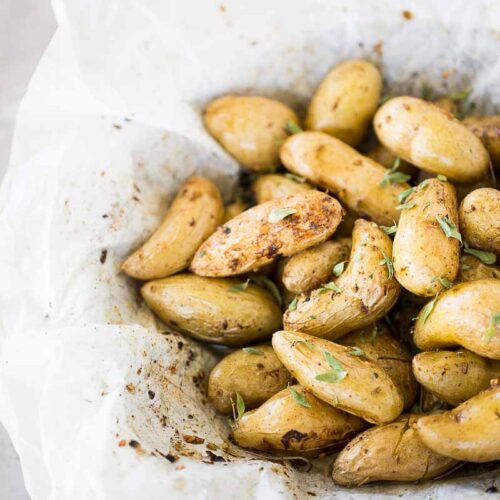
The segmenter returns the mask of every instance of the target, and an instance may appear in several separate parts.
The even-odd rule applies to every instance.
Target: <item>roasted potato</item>
[[[420,184],[405,201],[407,207],[402,211],[393,245],[393,254],[394,270],[396,278],[402,286],[414,294],[422,296],[432,296],[446,288],[448,284],[454,281],[459,271],[460,241],[444,233],[444,228],[451,227],[458,228],[458,210],[455,190],[451,184],[437,179],[430,179]]]
[[[222,277],[240,274],[259,268],[281,256],[289,256],[322,242],[328,238],[336,229],[342,218],[343,210],[339,203],[333,198],[316,190],[310,190],[258,205],[242,213],[222,226],[199,248],[192,261],[191,270],[201,276]]]
[[[211,235],[222,222],[224,214],[224,208],[220,193],[215,185],[210,181],[202,177],[190,177],[180,189],[160,226],[146,242],[143,246],[130,255],[122,265],[122,270],[129,276],[142,280],[149,280],[169,276],[187,268],[200,245]]]
[[[281,174],[266,174],[258,177],[254,182],[252,187],[257,203],[263,203],[283,197],[312,189],[312,186],[306,182],[302,182],[293,179]]]
[[[353,233],[351,258],[344,272],[332,282],[298,298],[294,308],[289,308],[284,315],[284,329],[305,332],[309,334],[334,340],[349,332],[371,324],[388,312],[395,303],[400,293],[400,286],[392,275],[392,241],[376,224],[361,219],[356,222]]]
[[[389,329],[382,323],[378,323],[347,334],[337,341],[342,345],[356,348],[356,354],[379,364],[391,378],[400,391],[403,396],[405,409],[411,408],[415,401],[417,393],[417,384],[412,372],[412,357],[410,353],[403,343],[390,334]]]
[[[274,334],[272,338],[273,347],[278,357],[300,384],[319,398],[339,409],[358,416],[371,423],[380,424],[392,421],[400,415],[404,405],[403,396],[388,374],[379,364],[357,355],[356,349],[339,345],[329,341],[297,332],[281,331]]]
[[[322,401],[299,385],[295,385],[279,392],[257,409],[246,413],[237,420],[233,433],[234,439],[237,444],[245,448],[276,452],[283,454],[314,456],[325,450],[344,444],[353,433],[366,427],[366,423],[362,419],[344,412]]]
[[[467,195],[463,200],[460,206],[460,228],[463,236],[468,243],[473,247],[500,255],[500,191],[492,188],[482,188],[474,191]]]
[[[492,163],[496,168],[500,167],[500,115],[492,115],[490,116],[471,116],[464,119],[463,124],[475,135],[482,141],[490,156]]]
[[[314,184],[326,188],[331,191],[348,207],[362,216],[365,215],[379,224],[390,225],[399,218],[399,212],[396,208],[399,203],[397,196],[411,187],[405,182],[393,182],[394,177],[390,177],[390,171],[372,160],[362,155],[352,148],[336,138],[320,132],[303,132],[295,134],[287,139],[280,150],[280,156],[286,168],[295,174],[304,177]]]
[[[262,404],[273,395],[286,388],[291,381],[291,376],[274,352],[273,348],[268,345],[259,345],[238,350],[224,357],[211,371],[208,382],[208,395],[214,407],[220,412],[229,414],[232,410],[232,402],[236,402],[236,393],[240,394],[244,401],[247,409],[252,409]]]
[[[307,129],[325,132],[352,146],[358,145],[364,136],[378,105],[382,87],[382,78],[377,68],[368,61],[360,60],[350,60],[335,66],[324,78],[315,92],[309,105],[305,124]]]
[[[415,325],[413,339],[416,346],[422,350],[440,349],[458,345],[487,358],[500,359],[500,324],[497,320],[500,309],[500,280],[494,279],[482,279],[458,284],[447,290],[425,306],[420,313]]]
[[[491,379],[500,377],[500,361],[487,359],[464,349],[457,351],[443,351],[423,352],[416,355],[413,359],[412,365],[414,374],[419,383],[439,398],[452,406],[456,406],[489,387]]]
[[[470,462],[486,462],[500,460],[500,390],[499,379],[494,379],[492,387],[476,395],[451,411],[422,417],[415,424],[419,436],[425,445],[441,455]]]
[[[500,266],[484,264],[481,260],[471,255],[464,254],[460,259],[460,263],[458,281],[470,281],[479,279],[492,278],[500,279]]]
[[[398,160],[399,166],[397,170],[412,177],[418,173],[418,169],[409,163],[405,161],[400,159],[390,151],[381,144],[379,144],[366,153],[367,157],[373,160],[386,168],[391,169]]]
[[[279,147],[288,135],[285,128],[288,122],[298,125],[298,119],[294,111],[280,102],[269,98],[254,96],[242,96],[230,95],[218,98],[211,102],[204,111],[203,120],[205,126],[210,133],[238,162],[254,171],[273,171],[279,164]]]
[[[276,267],[275,277],[275,281],[281,294],[284,308],[287,309],[289,305],[295,298],[296,294],[288,290],[285,286],[283,282],[283,275],[284,269],[289,259],[283,259],[278,261]]]
[[[333,480],[337,485],[352,487],[376,481],[416,481],[433,478],[443,473],[456,464],[456,460],[438,454],[424,444],[413,427],[414,423],[418,420],[419,415],[403,415],[396,421],[385,425],[372,428],[365,431],[352,440],[340,453],[333,464]]]
[[[349,238],[341,238],[335,241],[326,241],[318,245],[305,250],[289,258],[284,267],[282,279],[287,289],[296,294],[306,292],[318,287],[329,280],[333,274],[333,267],[338,264],[348,260],[351,248],[351,242]]]
[[[235,346],[239,346],[266,339],[281,326],[281,311],[277,302],[267,290],[252,283],[235,279],[211,279],[189,274],[181,274],[146,283],[141,290],[142,295],[147,304],[171,329],[206,342]]]
[[[227,222],[241,213],[245,211],[248,207],[244,202],[240,201],[235,201],[235,202],[228,204],[225,208],[224,218],[223,223]]]
[[[402,96],[391,99],[381,106],[375,115],[374,122],[375,131],[381,143],[396,155],[424,170],[431,173],[444,175],[451,181],[462,183],[470,183],[481,179],[488,172],[489,158],[488,153],[479,139],[448,112],[431,103],[418,98]]]

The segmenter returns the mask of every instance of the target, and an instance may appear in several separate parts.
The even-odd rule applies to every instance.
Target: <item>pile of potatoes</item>
[[[217,187],[206,178],[192,177],[183,184],[157,231],[122,264],[123,272],[143,282],[141,296],[168,328],[207,343],[227,345],[227,355],[213,368],[208,381],[208,395],[216,410],[233,418],[233,441],[241,447],[284,456],[316,457],[339,451],[333,463],[333,481],[342,486],[356,486],[375,481],[415,481],[439,476],[463,461],[482,462],[500,460],[500,268],[495,265],[500,252],[500,192],[495,188],[494,169],[500,167],[500,116],[456,118],[450,111],[450,98],[432,102],[407,95],[381,99],[382,77],[374,64],[354,59],[335,66],[321,82],[311,100],[303,123],[290,107],[267,97],[227,95],[209,103],[202,117],[207,130],[243,167],[242,185],[229,205],[224,205]]]

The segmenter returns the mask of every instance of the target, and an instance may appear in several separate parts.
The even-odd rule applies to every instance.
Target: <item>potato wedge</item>
[[[453,406],[457,406],[490,386],[490,379],[500,377],[500,361],[487,359],[464,349],[457,351],[443,351],[423,352],[414,356],[412,364],[414,374],[418,382],[440,399]]]
[[[353,352],[358,355],[374,362],[381,366],[390,377],[403,396],[405,409],[411,408],[415,401],[417,394],[417,384],[412,372],[412,357],[409,351],[401,341],[394,337],[384,323],[378,323],[347,334],[337,341],[342,345],[356,348]]]
[[[415,325],[413,339],[416,346],[422,350],[441,349],[455,345],[459,345],[484,357],[495,359],[500,359],[500,323],[496,324],[495,318],[500,312],[500,280],[494,279],[482,279],[458,284],[442,293],[437,299],[433,299],[433,308],[428,303],[422,310]]]
[[[255,284],[236,279],[211,279],[189,274],[181,274],[146,283],[141,290],[142,295],[147,304],[171,329],[206,342],[235,346],[239,346],[266,339],[281,326],[281,311],[277,302],[267,290]]]
[[[389,172],[386,168],[359,153],[354,149],[337,139],[321,132],[303,132],[295,134],[287,139],[280,150],[281,159],[288,170],[307,179],[312,183],[328,189],[334,193],[346,206],[363,216],[365,215],[379,224],[392,225],[394,220],[399,220],[399,211],[395,208],[399,204],[398,195],[411,187],[405,181],[393,184],[387,176]]]
[[[455,189],[450,183],[435,179],[430,179],[420,184],[404,202],[409,206],[402,211],[393,245],[394,270],[396,278],[404,288],[417,295],[430,297],[446,288],[445,285],[454,281],[459,271],[460,243],[458,239],[446,235],[443,229],[442,224],[458,228],[458,210]]]
[[[488,172],[489,156],[481,141],[450,113],[431,103],[414,97],[401,96],[391,99],[379,108],[374,119],[374,128],[380,142],[391,151],[398,156],[427,172],[445,175],[449,180],[461,183],[469,183],[479,180]]]
[[[360,219],[356,222],[353,234],[351,258],[343,274],[326,287],[320,288],[299,297],[295,309],[288,309],[284,316],[284,329],[304,332],[309,334],[334,340],[349,332],[371,324],[388,312],[399,296],[400,286],[392,275],[392,241],[376,224]]]
[[[313,188],[309,183],[298,181],[281,174],[266,174],[258,177],[252,187],[257,203],[263,203],[286,196],[309,190]]]
[[[404,403],[402,395],[390,377],[380,365],[363,357],[356,356],[352,348],[339,345],[329,341],[301,333],[289,331],[281,331],[274,334],[272,340],[273,347],[278,357],[300,384],[319,398],[337,408],[360,417],[369,422],[379,424],[392,421],[402,413]]]
[[[500,266],[484,264],[481,260],[471,255],[464,254],[460,259],[458,281],[471,281],[479,279],[492,278],[500,279]]]
[[[305,250],[289,258],[283,270],[283,282],[287,289],[297,294],[309,291],[328,281],[333,274],[333,268],[335,265],[348,260],[351,249],[351,240],[348,238],[341,238],[335,241],[330,240]]]
[[[211,371],[208,382],[208,395],[213,405],[218,411],[228,414],[232,413],[232,401],[236,402],[236,393],[240,394],[244,401],[247,409],[255,408],[263,403],[275,394],[286,388],[291,381],[291,375],[279,360],[271,346],[267,345],[257,345],[251,347],[240,349],[224,357]]]
[[[455,465],[457,461],[434,452],[423,443],[413,426],[418,419],[420,415],[403,415],[397,421],[381,426],[369,429],[360,434],[349,443],[340,453],[334,462],[332,476],[335,483],[342,486],[352,487],[376,481],[416,481],[433,478],[443,473]]]
[[[321,82],[314,94],[308,108],[306,120],[306,128],[327,133],[352,146],[358,145],[364,136],[378,105],[382,88],[382,76],[376,67],[368,61],[360,60],[350,60],[337,65],[331,69]]]
[[[223,220],[224,208],[220,193],[215,185],[207,179],[202,177],[191,177],[184,184],[173,201],[162,223],[149,239],[141,247],[128,257],[122,265],[122,270],[131,277],[142,280],[149,280],[169,276],[187,268],[200,245],[213,233]]]
[[[280,102],[272,99],[256,96],[244,96],[228,95],[216,99],[209,103],[204,112],[203,119],[205,126],[210,133],[238,162],[254,171],[273,171],[279,164],[279,147],[288,135],[285,128],[288,121],[296,125],[300,122],[293,110]]]
[[[490,156],[492,163],[496,168],[500,167],[500,115],[491,115],[489,116],[469,116],[463,120],[463,124],[475,135],[482,141]]]
[[[439,454],[459,460],[463,460],[471,462],[486,462],[500,460],[500,390],[499,379],[494,379],[492,387],[476,395],[451,411],[422,417],[415,424],[419,436],[424,444]]]
[[[201,276],[222,277],[240,274],[259,268],[279,257],[292,255],[324,241],[335,231],[341,220],[344,211],[335,199],[319,191],[310,190],[258,205],[244,212],[219,228],[199,249],[193,259],[191,266],[192,271]]]
[[[344,412],[322,401],[299,385],[294,385],[279,392],[257,409],[246,413],[237,421],[233,434],[235,442],[241,447],[283,454],[314,456],[330,448],[340,446],[355,432],[364,428],[366,424],[362,419]]]
[[[224,218],[223,223],[225,223],[245,211],[248,207],[244,202],[240,201],[235,201],[235,202],[228,204],[225,208]]]
[[[462,234],[465,239],[471,246],[485,251],[492,252],[500,256],[500,191],[492,188],[480,188],[467,195],[463,200],[460,206],[460,227]]]

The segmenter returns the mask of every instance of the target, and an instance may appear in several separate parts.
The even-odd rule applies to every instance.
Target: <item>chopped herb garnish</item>
[[[280,221],[293,214],[297,213],[297,210],[293,208],[277,208],[273,210],[272,210],[268,217],[268,222],[271,223],[276,223]]]
[[[462,245],[462,238],[460,233],[457,229],[455,225],[449,220],[448,216],[442,217],[436,216],[436,219],[440,225],[443,231],[448,238],[454,238],[458,240]]]
[[[495,264],[497,258],[495,254],[488,252],[474,249],[470,248],[466,241],[464,247],[464,252],[473,256],[479,259],[482,263],[490,265]]]
[[[338,263],[333,267],[333,274],[337,277],[339,277],[344,271],[345,265],[347,261],[342,261]]]
[[[332,383],[338,382],[344,379],[347,375],[347,371],[343,367],[341,363],[337,360],[327,351],[323,351],[324,357],[328,364],[332,369],[331,371],[317,375],[315,378],[316,380],[325,382]]]
[[[353,346],[351,351],[348,352],[348,355],[353,356],[359,357],[360,356],[365,356],[365,352],[360,348],[355,346]]]
[[[396,205],[396,210],[400,210],[409,209],[413,208],[415,205],[415,203],[403,203],[405,204],[401,204],[397,206]]]
[[[296,123],[291,121],[292,120],[287,120],[285,124],[284,130],[289,134],[291,135],[302,132],[303,131],[301,127],[297,124]]]
[[[264,353],[260,350],[258,348],[252,347],[244,347],[242,350],[247,353],[254,355],[263,355]]]
[[[297,309],[298,298],[296,297],[289,303],[288,308],[288,310],[293,311]]]
[[[426,304],[422,310],[422,320],[424,325],[432,311],[439,296],[439,292],[431,301]]]
[[[342,291],[341,290],[335,283],[331,282],[324,284],[318,290],[318,294],[320,294],[320,295],[327,292],[329,290],[330,290],[336,293],[340,293]]]
[[[246,290],[250,282],[250,279],[247,279],[245,282],[234,285],[229,288],[229,291],[233,292],[237,292],[244,291]]]
[[[467,89],[469,90],[454,92],[450,93],[448,96],[451,100],[456,101],[461,101],[466,99],[470,94],[472,89]]]
[[[292,387],[288,387],[291,393],[294,400],[300,405],[306,408],[310,408],[310,404],[309,402],[302,394],[298,393],[296,389]]]
[[[389,183],[393,185],[399,183],[405,182],[410,179],[410,176],[401,172],[396,172],[400,165],[400,159],[399,157],[395,159],[393,166],[390,169],[386,171],[382,180],[379,184],[379,186],[385,188]]]
[[[485,335],[485,339],[487,342],[491,341],[491,340],[495,334],[496,326],[500,324],[500,313],[497,313],[492,316],[490,323],[490,325],[487,330]]]
[[[382,253],[384,258],[379,262],[379,265],[385,265],[387,266],[388,274],[389,279],[392,279],[394,275],[394,270],[393,261],[387,256],[383,250],[381,250],[381,254]]]
[[[268,289],[276,300],[280,306],[282,304],[282,298],[278,288],[274,282],[264,276],[251,276],[250,280],[263,287]]]
[[[390,95],[384,95],[383,97],[382,95],[379,101],[379,104],[382,105],[386,103],[386,102],[392,98],[392,96]]]
[[[299,341],[294,341],[291,346],[292,347],[296,345],[303,344],[310,350],[315,350],[315,346],[310,342],[306,340],[297,340]]]
[[[412,187],[398,194],[398,202],[399,200],[400,204],[404,203],[409,196],[415,191],[415,187]]]
[[[423,82],[422,84],[421,91],[421,95],[422,99],[427,100],[432,100],[434,95],[434,92],[432,88],[427,82]]]
[[[438,176],[437,174],[437,179],[441,181],[445,182],[447,181],[447,177],[441,174],[439,174]]]
[[[306,182],[306,178],[304,177],[298,176],[294,174],[290,173],[286,173],[285,176],[286,177],[298,183],[304,183]]]
[[[439,277],[435,276],[431,281],[433,283],[437,281],[439,281],[443,287],[447,288],[451,288],[453,285],[453,283],[449,281],[446,277]]]
[[[397,230],[397,225],[394,221],[394,224],[391,226],[380,226],[380,228],[382,228],[384,230],[385,234],[390,235],[395,234]]]

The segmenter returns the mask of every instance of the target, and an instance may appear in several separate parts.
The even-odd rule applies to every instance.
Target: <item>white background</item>
[[[0,0],[0,179],[2,179],[7,167],[15,116],[19,103],[26,90],[30,78],[56,27],[49,0]],[[29,498],[24,486],[18,458],[4,429],[0,423],[0,500],[24,500]]]

